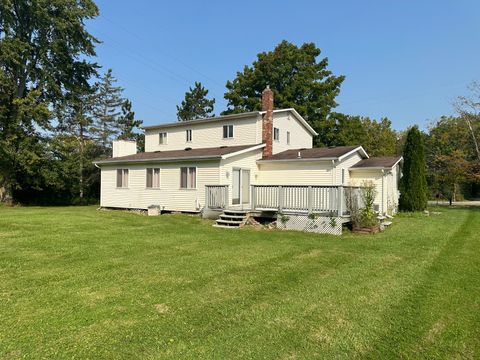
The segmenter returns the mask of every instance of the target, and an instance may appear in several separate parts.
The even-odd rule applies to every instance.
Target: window
[[[127,188],[128,186],[128,178],[129,170],[127,169],[117,169],[117,188]]]
[[[194,167],[181,167],[180,170],[181,178],[181,182],[180,187],[183,189],[192,189],[196,188],[196,168]]]
[[[233,138],[233,125],[224,125],[223,128],[223,137],[224,139],[229,138]]]
[[[167,144],[167,132],[161,132],[163,133],[159,133],[159,144],[162,145]]]
[[[345,169],[342,168],[342,185],[346,184],[345,183]]]
[[[286,134],[287,140],[287,145],[290,145],[290,133],[288,130]]]
[[[186,142],[191,142],[192,140],[192,131],[191,129],[187,129],[186,132]]]
[[[280,133],[278,128],[274,128],[274,139],[275,141],[279,141],[280,137]]]
[[[160,188],[160,168],[147,168],[146,171],[146,187],[149,188]]]

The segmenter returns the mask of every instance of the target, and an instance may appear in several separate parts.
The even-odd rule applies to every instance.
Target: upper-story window
[[[146,171],[146,187],[149,188],[160,188],[160,168],[147,168]]]
[[[163,132],[159,133],[159,144],[162,145],[167,144],[167,132]]]
[[[192,140],[192,131],[191,129],[187,129],[186,132],[186,142],[191,142]]]
[[[117,175],[116,184],[117,188],[127,188],[128,186],[128,180],[129,170],[127,169],[117,169]]]
[[[274,128],[274,131],[273,138],[275,141],[279,141],[280,139],[280,130],[278,128]]]
[[[287,145],[290,145],[290,131],[287,131],[286,134]]]
[[[234,137],[233,126],[234,125],[224,125],[223,128],[223,138],[225,139],[229,138],[233,138]]]

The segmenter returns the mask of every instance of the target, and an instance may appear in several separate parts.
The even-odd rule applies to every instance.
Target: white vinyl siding
[[[279,129],[278,140],[273,141],[273,153],[275,154],[289,149],[308,148],[312,148],[313,144],[313,139],[312,135],[301,123],[297,121],[295,117],[287,112],[283,113],[274,113],[274,117],[273,124],[274,128]],[[285,133],[290,134],[285,137]]]
[[[334,185],[334,173],[331,161],[291,161],[293,162],[259,163],[259,170],[256,184],[265,185]]]
[[[186,148],[186,129],[192,129],[192,141],[188,143],[188,146],[194,148],[205,148],[223,146],[251,145],[262,143],[261,122],[261,116],[255,116],[245,118],[214,121],[210,122],[194,124],[180,124],[177,126],[168,128],[168,139],[167,144],[159,145],[158,140],[159,133],[167,131],[163,129],[147,129],[145,135],[145,151],[149,152],[156,151],[180,150]],[[233,125],[234,137],[223,139],[223,125]]]
[[[127,169],[117,169],[116,183],[116,187],[119,188],[128,188],[128,180],[129,170]]]
[[[160,168],[147,168],[146,171],[146,187],[149,188],[153,188],[157,189],[160,188]]]
[[[219,161],[204,161],[193,163],[169,163],[142,165],[129,165],[129,185],[128,189],[119,189],[115,187],[116,183],[116,168],[113,166],[103,165],[101,171],[101,207],[123,208],[146,209],[151,205],[159,205],[162,210],[193,212],[200,211],[205,204],[205,185],[218,184],[219,180]],[[180,167],[195,167],[197,176],[196,189],[185,190],[180,188]],[[161,168],[161,188],[154,191],[145,188],[146,181],[145,176],[146,172],[146,168],[157,168]]]

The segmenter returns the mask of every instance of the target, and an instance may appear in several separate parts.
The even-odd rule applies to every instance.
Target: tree
[[[87,58],[95,55],[94,45],[98,42],[85,28],[85,20],[98,16],[98,9],[92,0],[77,1],[73,0],[40,0],[22,1],[0,1],[0,147],[1,151],[0,162],[0,201],[11,201],[13,189],[18,188],[22,174],[28,173],[31,162],[43,155],[34,144],[38,144],[41,130],[49,129],[51,117],[50,110],[56,106],[67,91],[79,86],[88,86],[88,79],[96,73],[96,64],[89,62]]]
[[[204,88],[200,82],[195,82],[194,88],[190,87],[188,91],[185,93],[185,97],[180,106],[177,105],[177,119],[180,121],[185,121],[203,118],[213,117],[215,99],[210,100],[207,98],[208,90]]]
[[[95,120],[92,132],[96,140],[98,140],[103,148],[106,155],[110,155],[112,142],[119,134],[119,127],[118,120],[121,113],[120,108],[125,102],[125,98],[122,98],[123,88],[115,85],[117,83],[117,79],[113,76],[112,69],[108,69],[106,73],[102,76],[96,85],[95,104],[94,111],[93,111]]]
[[[119,139],[129,140],[136,140],[139,151],[142,151],[143,134],[138,133],[136,130],[143,124],[142,120],[135,119],[135,112],[132,111],[132,103],[127,98],[122,105],[122,113],[118,120]]]
[[[69,146],[75,155],[78,172],[78,195],[81,201],[83,201],[85,189],[85,167],[88,162],[87,151],[87,145],[91,144],[91,136],[93,129],[93,120],[96,96],[92,89],[87,89],[83,88],[69,94],[65,99],[61,107],[57,108],[57,117],[58,121],[57,130],[58,134],[65,140],[75,140],[77,145]]]
[[[329,129],[332,125],[328,121],[328,116],[333,108],[337,106],[335,99],[339,92],[345,76],[335,76],[328,68],[328,58],[317,60],[322,51],[312,43],[305,43],[299,47],[287,41],[282,41],[273,51],[265,52],[258,54],[251,67],[245,66],[242,72],[237,72],[236,78],[226,83],[227,91],[224,98],[228,101],[228,109],[222,113],[225,114],[261,110],[261,93],[268,84],[274,92],[276,108],[295,108],[320,135],[316,143],[325,145],[325,128]]]
[[[454,106],[460,116],[465,122],[469,130],[471,136],[477,159],[480,163],[480,147],[479,143],[480,119],[480,83],[474,82],[469,86],[470,96],[460,96],[455,103]]]
[[[348,115],[336,113],[332,113],[329,119],[335,120],[331,125],[332,132],[328,135],[324,135],[323,140],[326,146],[362,145],[370,156],[390,156],[396,154],[397,138],[397,134],[391,127],[391,121],[387,118],[383,118],[379,121],[365,117]]]
[[[425,209],[427,205],[427,193],[426,170],[424,146],[422,135],[417,126],[413,126],[408,132],[403,155],[404,159],[403,171],[403,175],[400,181],[400,193],[399,208],[404,211],[421,211]]]

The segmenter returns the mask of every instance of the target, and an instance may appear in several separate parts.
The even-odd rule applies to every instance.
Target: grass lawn
[[[345,235],[338,237],[286,231],[228,230],[213,228],[210,223],[195,217],[180,215],[145,217],[123,212],[96,211],[94,207],[67,207],[63,208],[0,208],[0,358],[125,358],[204,358],[213,359],[250,358],[273,359],[320,358],[480,358],[480,208],[460,209],[442,208],[440,215],[406,214],[396,217],[392,229],[375,236]]]

